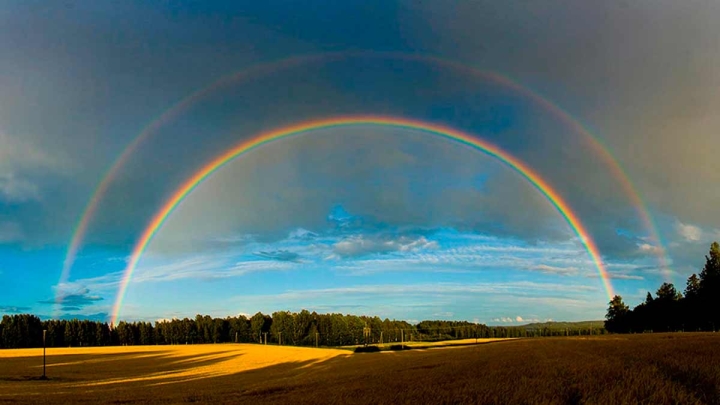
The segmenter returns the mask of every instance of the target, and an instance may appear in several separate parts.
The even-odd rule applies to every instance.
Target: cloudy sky
[[[443,125],[492,143],[532,168],[568,203],[598,247],[615,291],[633,305],[666,280],[683,289],[686,277],[700,269],[710,243],[720,238],[720,164],[716,156],[720,145],[720,29],[716,23],[720,3],[709,1],[542,1],[402,2],[365,0],[335,3],[250,2],[4,2],[0,17],[0,313],[34,313],[46,317],[110,318],[131,252],[151,219],[184,181],[219,154],[258,134],[304,121],[346,115],[381,115]],[[520,324],[528,321],[602,319],[609,299],[597,269],[579,237],[547,199],[522,176],[497,159],[465,145],[421,131],[375,124],[320,129],[265,145],[235,159],[204,181],[175,209],[152,239],[129,283],[119,316],[127,320],[151,320],[205,313],[218,316],[303,309],[373,315],[401,319],[461,319],[492,324]],[[97,201],[75,255],[67,253],[92,197]],[[606,146],[614,162],[598,151],[598,143]]]

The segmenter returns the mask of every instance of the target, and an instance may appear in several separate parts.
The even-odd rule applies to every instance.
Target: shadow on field
[[[72,383],[76,385],[96,385],[125,383],[132,380],[149,378],[158,379],[177,374],[186,373],[188,369],[213,366],[215,364],[242,355],[238,353],[229,354],[221,352],[191,355],[179,355],[171,350],[150,352],[145,351],[105,354],[65,354],[49,357],[46,365],[47,383]],[[0,368],[0,381],[28,381],[37,380],[42,374],[42,361],[40,356],[28,357],[5,358]]]

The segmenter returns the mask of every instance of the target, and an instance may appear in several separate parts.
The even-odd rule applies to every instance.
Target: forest
[[[106,323],[86,320],[42,320],[37,316],[28,314],[4,315],[0,324],[0,348],[30,348],[43,346],[43,331],[46,331],[46,346],[51,347],[70,347],[124,345],[161,345],[223,343],[248,343],[311,346],[342,346],[410,341],[429,341],[458,339],[582,335],[605,333],[604,329],[588,327],[564,328],[515,326],[511,327],[490,326],[462,321],[426,320],[414,325],[407,322],[366,316],[346,315],[334,313],[324,314],[303,310],[299,312],[280,311],[267,315],[259,312],[249,318],[243,316],[220,318],[198,315],[193,319],[188,318],[147,322],[119,322],[117,326]]]
[[[705,256],[706,262],[700,274],[692,274],[687,280],[684,293],[679,292],[672,283],[663,283],[656,292],[655,296],[648,292],[644,301],[631,310],[624,302],[621,296],[617,295],[610,301],[605,323],[605,327],[609,332],[618,333],[691,331],[716,331],[720,324],[720,258],[720,246],[717,242],[713,242],[710,247],[709,255]]]

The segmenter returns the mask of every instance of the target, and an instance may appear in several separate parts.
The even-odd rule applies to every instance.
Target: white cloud
[[[384,253],[396,251],[401,252],[415,252],[423,250],[437,249],[439,247],[437,241],[430,241],[425,237],[413,238],[406,236],[401,236],[393,239],[378,237],[370,237],[363,235],[356,235],[345,239],[335,243],[333,247],[334,253],[340,256],[357,256],[367,254],[380,253]]]
[[[680,236],[684,238],[687,242],[696,242],[700,240],[703,236],[703,232],[701,228],[697,226],[689,224],[684,224],[679,221],[676,224],[676,230]]]
[[[657,255],[664,254],[664,252],[662,248],[661,247],[646,243],[643,243],[638,245],[638,249],[641,253],[653,255]]]
[[[522,317],[518,315],[515,320],[518,322],[522,322],[523,320],[523,318]]]

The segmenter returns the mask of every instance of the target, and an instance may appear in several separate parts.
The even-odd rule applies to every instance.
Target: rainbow
[[[142,255],[155,235],[178,205],[209,176],[239,156],[263,145],[279,140],[321,129],[362,125],[371,125],[411,129],[443,137],[475,148],[500,160],[528,180],[537,190],[541,192],[563,217],[578,236],[583,243],[597,268],[607,294],[611,298],[614,294],[610,279],[597,247],[595,243],[578,217],[564,200],[543,178],[521,161],[494,145],[454,129],[420,121],[394,117],[372,116],[345,116],[306,121],[266,132],[240,143],[214,159],[205,165],[188,179],[175,191],[154,216],[143,232],[133,249],[128,263],[124,271],[113,309],[112,322],[117,323],[123,299],[134,271]]]
[[[95,189],[74,230],[63,262],[63,266],[58,285],[63,285],[69,278],[70,272],[89,229],[89,226],[109,188],[134,152],[143,142],[164,126],[207,96],[224,87],[262,76],[315,62],[325,62],[347,58],[356,57],[412,61],[434,64],[440,67],[447,68],[503,86],[527,98],[543,108],[575,132],[583,136],[591,148],[601,159],[609,169],[636,210],[643,225],[649,234],[649,241],[655,247],[657,261],[664,273],[666,281],[671,281],[669,262],[658,231],[641,196],[625,171],[606,146],[592,132],[569,113],[541,94],[519,83],[508,76],[489,71],[485,71],[459,62],[440,58],[436,56],[395,52],[333,52],[295,56],[275,61],[261,63],[223,77],[178,101],[144,127],[113,163]],[[62,299],[61,295],[56,295],[56,304]]]

